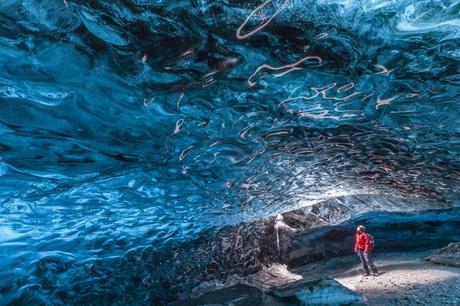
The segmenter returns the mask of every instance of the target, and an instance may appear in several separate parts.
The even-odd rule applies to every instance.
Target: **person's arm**
[[[355,234],[355,238],[354,251],[357,252],[358,252],[358,236],[359,235]]]
[[[370,245],[369,239],[367,234],[364,234],[365,245],[364,253],[368,253]]]

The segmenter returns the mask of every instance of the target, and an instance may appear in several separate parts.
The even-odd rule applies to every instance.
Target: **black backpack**
[[[372,235],[368,234],[367,233],[369,244],[369,249],[371,250],[373,249],[375,245],[374,238]]]

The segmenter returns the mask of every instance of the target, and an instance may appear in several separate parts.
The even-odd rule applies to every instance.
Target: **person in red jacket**
[[[362,224],[357,227],[355,238],[354,250],[357,254],[362,264],[364,271],[365,276],[370,276],[369,267],[370,267],[372,271],[374,276],[377,276],[379,273],[370,256],[370,253],[372,249],[373,245],[369,236],[365,231],[365,228]]]

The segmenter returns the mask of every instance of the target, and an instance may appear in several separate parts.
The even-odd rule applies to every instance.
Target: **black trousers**
[[[361,262],[364,270],[366,274],[369,274],[369,267],[370,267],[373,273],[378,273],[377,269],[372,260],[369,253],[364,253],[364,251],[362,250],[358,250],[357,254],[360,259]]]

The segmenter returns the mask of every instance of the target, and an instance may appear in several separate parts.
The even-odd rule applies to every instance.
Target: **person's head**
[[[358,234],[359,233],[360,234],[364,232],[365,230],[365,226],[361,225],[359,225],[356,230]]]

